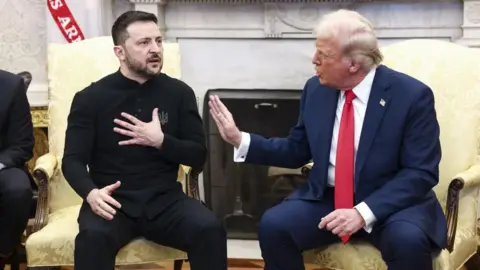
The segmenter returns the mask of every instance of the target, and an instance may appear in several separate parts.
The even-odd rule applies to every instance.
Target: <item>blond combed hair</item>
[[[359,63],[364,70],[369,70],[378,65],[382,62],[383,56],[379,49],[377,38],[375,34],[374,29],[369,21],[365,17],[354,11],[342,9],[324,15],[315,27],[314,33],[318,39],[333,40],[338,41],[343,55],[352,59],[355,63]]]

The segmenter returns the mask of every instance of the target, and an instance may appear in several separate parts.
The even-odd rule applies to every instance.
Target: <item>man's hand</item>
[[[117,208],[121,208],[120,203],[111,197],[112,192],[120,186],[120,181],[118,181],[111,185],[105,187],[101,189],[95,189],[91,191],[88,195],[86,199],[90,205],[93,212],[102,217],[110,221],[116,213],[116,210],[112,206]]]
[[[354,209],[338,209],[332,212],[328,215],[321,219],[321,221],[318,226],[321,229],[325,228],[332,232],[340,237],[347,235],[351,235],[355,233],[359,230],[364,226],[365,226],[365,222],[363,218],[357,210],[353,208]]]
[[[131,115],[126,113],[121,113],[121,117],[122,116],[130,121],[131,123],[126,122],[115,118],[113,122],[121,126],[126,129],[115,127],[114,131],[120,134],[127,136],[132,137],[132,139],[124,141],[119,142],[120,145],[133,145],[133,144],[153,147],[160,148],[163,143],[164,138],[164,134],[162,130],[158,114],[158,110],[159,109],[155,108],[152,113],[152,121],[148,123],[143,122]]]
[[[242,138],[241,132],[237,127],[232,116],[232,115],[222,102],[220,100],[218,96],[214,96],[212,95],[209,102],[210,112],[219,130],[221,137],[226,141],[231,144],[235,147],[238,148],[241,142]]]

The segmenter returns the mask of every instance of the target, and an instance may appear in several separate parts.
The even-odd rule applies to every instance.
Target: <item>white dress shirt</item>
[[[356,97],[353,101],[354,113],[354,137],[355,159],[358,148],[359,142],[369,97],[375,74],[376,69],[372,69],[368,74],[356,87],[352,89]],[[333,130],[331,147],[329,159],[328,176],[328,185],[335,186],[335,166],[337,146],[338,136],[343,107],[345,102],[345,95],[343,90],[339,96]],[[370,233],[375,222],[376,218],[371,210],[365,202],[362,202],[355,206],[355,207],[365,221],[365,230]],[[242,132],[242,140],[239,147],[234,149],[234,162],[244,162],[247,155],[251,139],[249,133]]]

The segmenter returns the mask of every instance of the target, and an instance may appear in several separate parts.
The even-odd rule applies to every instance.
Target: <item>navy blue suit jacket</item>
[[[416,79],[381,65],[377,69],[367,107],[356,158],[355,171],[355,205],[363,201],[370,207],[377,219],[374,231],[383,224],[397,220],[405,220],[417,225],[441,248],[446,247],[447,230],[445,216],[432,189],[439,181],[439,164],[441,157],[441,150],[439,138],[439,127],[434,106],[434,97],[430,88]],[[290,199],[322,200],[324,191],[327,186],[327,177],[332,134],[339,91],[320,84],[318,77],[314,76],[308,80],[304,88],[301,99],[299,120],[287,138],[273,138],[267,139],[255,134],[251,134],[251,141],[245,162],[289,168],[298,168],[313,160],[314,165],[309,174],[307,183],[290,195]],[[384,107],[379,103],[383,98],[385,102]]]

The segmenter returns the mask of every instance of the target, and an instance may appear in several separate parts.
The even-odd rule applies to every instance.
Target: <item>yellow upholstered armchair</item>
[[[82,200],[73,190],[66,181],[61,170],[61,164],[64,146],[67,119],[74,94],[91,83],[110,73],[115,72],[119,67],[118,60],[113,52],[113,42],[110,37],[98,37],[71,44],[51,44],[48,49],[49,107],[48,106],[49,120],[48,130],[49,140],[49,153],[39,158],[36,163],[34,171],[34,176],[39,187],[39,195],[33,232],[26,241],[26,248],[29,268],[44,267],[73,266],[74,240],[78,231],[77,218]],[[116,259],[117,265],[127,265],[140,264],[163,261],[175,261],[175,269],[180,269],[182,263],[187,257],[184,252],[152,243],[143,239],[136,239],[120,250]],[[180,78],[180,61],[178,44],[172,43],[164,43],[164,66],[163,71],[173,77]],[[198,175],[201,169],[192,169],[186,166],[180,166],[178,180],[182,182],[185,192],[199,200],[198,185]]]
[[[437,256],[433,257],[435,270],[449,270],[458,269],[472,257],[476,256],[477,248],[476,226],[480,183],[480,158],[479,154],[480,134],[480,54],[479,50],[471,49],[447,42],[428,40],[409,40],[383,47],[384,64],[399,71],[410,75],[422,81],[431,87],[435,96],[437,116],[440,124],[440,137],[442,149],[442,158],[440,166],[440,182],[435,188],[435,192],[445,212],[448,223],[448,247]],[[332,269],[355,270],[369,269],[382,270],[387,269],[378,250],[368,243],[362,242],[353,242],[347,245],[337,244],[331,245],[325,248],[305,252],[304,257],[306,262],[315,264]],[[313,164],[308,164],[302,168],[304,174],[309,172]]]

